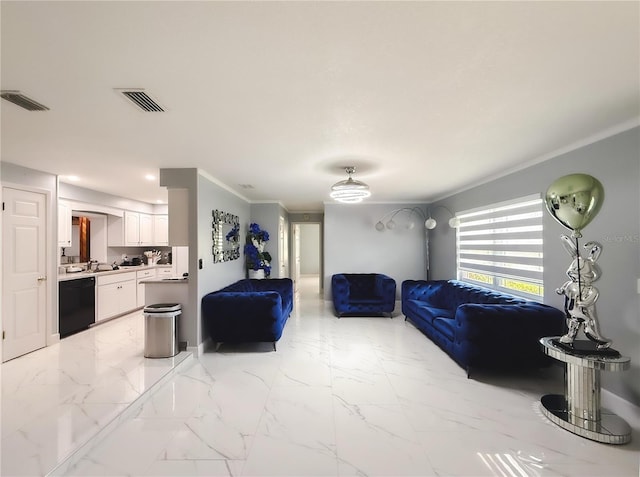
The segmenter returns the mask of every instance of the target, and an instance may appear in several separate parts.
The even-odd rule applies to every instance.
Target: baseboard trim
[[[59,333],[56,333],[49,335],[46,341],[46,343],[45,347],[47,347],[56,344],[60,342],[60,335]]]
[[[212,347],[212,341],[209,336],[198,345],[196,346],[187,346],[186,351],[190,352],[197,358],[201,357],[208,348]]]
[[[602,406],[610,410],[623,419],[635,430],[640,431],[640,407],[636,406],[632,403],[613,393],[605,389],[601,389],[601,398]]]
[[[204,351],[203,343],[199,344],[201,345],[195,346],[187,346],[186,351],[191,353],[196,357],[201,357]]]

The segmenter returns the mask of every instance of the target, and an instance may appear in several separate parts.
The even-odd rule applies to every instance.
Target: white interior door
[[[46,346],[46,198],[44,194],[4,187],[3,192],[4,209],[3,216],[3,249],[2,266],[3,279],[2,306],[4,335],[2,358],[3,362],[16,357]]]

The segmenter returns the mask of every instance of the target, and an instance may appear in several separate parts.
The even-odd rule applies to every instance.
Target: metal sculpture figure
[[[592,341],[596,343],[598,349],[605,349],[610,347],[611,341],[603,336],[600,331],[596,309],[596,302],[599,296],[599,290],[591,284],[598,279],[601,273],[599,267],[595,264],[602,251],[601,245],[595,242],[584,243],[583,248],[588,251],[588,256],[583,259],[578,250],[578,242],[576,237],[575,244],[571,238],[565,235],[561,235],[561,239],[565,248],[573,258],[570,266],[566,273],[570,279],[555,291],[565,296],[564,307],[567,318],[568,332],[559,339],[560,343],[573,344],[579,330],[583,325],[585,335]]]

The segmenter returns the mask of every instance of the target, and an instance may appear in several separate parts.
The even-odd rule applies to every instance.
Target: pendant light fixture
[[[355,203],[360,202],[371,195],[368,185],[360,181],[354,180],[351,176],[355,171],[355,167],[349,166],[344,168],[348,175],[348,179],[338,182],[332,186],[330,195],[334,200],[345,203]]]

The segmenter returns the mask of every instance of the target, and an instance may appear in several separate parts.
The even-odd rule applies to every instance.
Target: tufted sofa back
[[[447,290],[449,294],[449,298],[456,307],[462,304],[470,303],[477,304],[521,304],[526,303],[526,300],[502,293],[492,290],[469,284],[455,280],[449,280]]]
[[[460,305],[469,303],[480,304],[520,304],[527,303],[526,300],[488,289],[454,280],[416,281],[406,280],[406,287],[403,282],[403,300],[417,300],[426,301],[436,308],[455,310]]]
[[[349,295],[353,298],[362,298],[370,296],[377,292],[376,287],[376,274],[343,274],[349,284]]]

